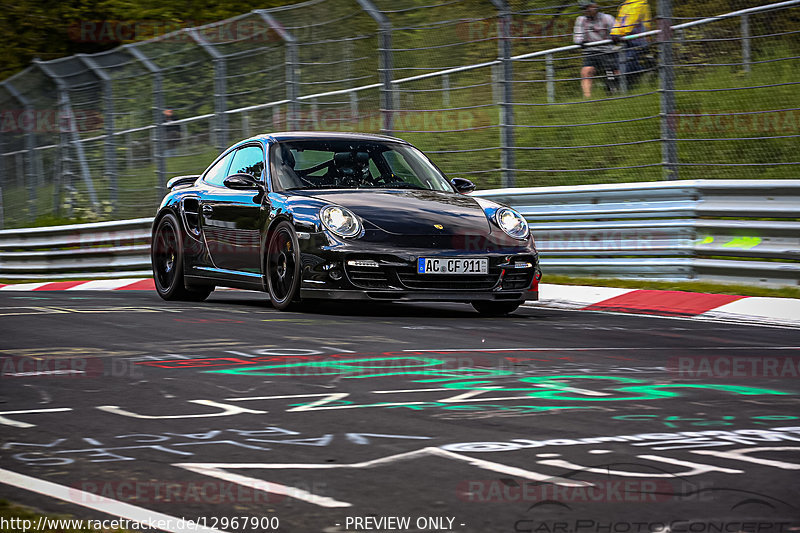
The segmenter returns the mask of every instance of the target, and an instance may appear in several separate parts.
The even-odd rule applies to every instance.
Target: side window
[[[223,182],[227,175],[227,170],[235,152],[231,152],[207,170],[203,178],[204,181],[210,184],[218,186],[224,186]]]
[[[264,154],[261,146],[247,146],[236,150],[228,175],[239,173],[248,173],[260,180],[264,167]]]

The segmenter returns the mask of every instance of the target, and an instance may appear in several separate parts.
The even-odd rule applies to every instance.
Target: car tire
[[[488,316],[503,316],[511,313],[518,309],[521,304],[520,302],[507,302],[485,301],[473,301],[472,305],[481,315]]]
[[[214,289],[214,286],[192,287],[186,287],[183,269],[183,235],[179,221],[173,214],[169,213],[160,218],[153,234],[151,249],[151,260],[156,290],[161,298],[168,301],[204,301]]]
[[[292,225],[286,221],[280,221],[268,239],[264,269],[265,283],[271,301],[274,308],[281,311],[296,310],[300,308],[299,290],[300,284],[301,268],[299,245],[296,233]]]

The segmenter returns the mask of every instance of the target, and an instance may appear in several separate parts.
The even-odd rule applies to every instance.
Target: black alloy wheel
[[[151,259],[156,289],[162,299],[170,301],[204,301],[213,290],[213,287],[186,287],[183,272],[183,242],[179,223],[176,217],[170,213],[161,218],[154,232],[151,248]]]
[[[286,221],[281,221],[272,233],[268,241],[265,269],[267,289],[274,308],[282,311],[297,308],[299,303],[300,267],[299,245],[296,234],[291,224]]]

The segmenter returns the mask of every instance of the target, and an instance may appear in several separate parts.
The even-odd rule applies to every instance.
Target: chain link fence
[[[560,185],[708,178],[796,178],[800,129],[800,38],[800,0],[747,6],[732,13],[726,0],[671,6],[671,0],[659,0],[653,7],[653,30],[630,38],[606,53],[593,77],[589,97],[582,93],[581,71],[586,50],[571,44],[578,5],[510,0],[313,0],[298,4],[254,12],[203,26],[183,29],[98,54],[74,56],[35,64],[0,83],[0,227],[130,218],[152,214],[163,194],[165,181],[173,175],[199,173],[230,143],[259,133],[287,130],[382,132],[404,138],[422,148],[446,174],[471,178],[481,188]],[[604,11],[616,15],[619,5],[609,3]]]

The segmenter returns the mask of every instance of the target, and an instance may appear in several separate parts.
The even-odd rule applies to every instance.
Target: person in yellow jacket
[[[647,0],[626,0],[621,6],[616,19],[614,26],[611,31],[612,38],[616,40],[620,40],[625,36],[641,33],[650,30],[652,26],[652,15]]]
[[[623,37],[649,31],[652,27],[652,15],[647,0],[625,0],[621,6],[610,34],[612,40],[617,43],[622,42]],[[625,72],[628,77],[628,85],[632,86],[636,79],[640,76],[644,69],[640,60],[644,54],[648,43],[647,38],[626,39],[625,44],[627,48],[626,53]]]

